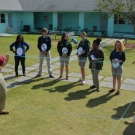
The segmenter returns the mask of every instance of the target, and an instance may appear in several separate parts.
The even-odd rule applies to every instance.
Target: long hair
[[[65,37],[65,35],[68,33],[63,33],[61,39],[61,41],[63,41]]]
[[[22,37],[22,41],[21,44],[25,43],[24,42],[24,39],[22,35],[19,34],[16,38],[16,42],[15,40],[16,44],[17,47],[19,44],[19,38]]]
[[[124,45],[123,41],[119,40],[117,40],[114,46],[113,50],[116,50],[116,43],[119,42],[120,44],[120,50],[118,51],[123,52],[125,48]]]

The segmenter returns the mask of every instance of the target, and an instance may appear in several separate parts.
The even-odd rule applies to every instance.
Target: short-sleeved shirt
[[[1,67],[4,61],[4,59],[2,55],[0,55],[0,65]]]

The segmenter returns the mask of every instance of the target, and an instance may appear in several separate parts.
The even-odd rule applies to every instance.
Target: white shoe
[[[84,80],[80,83],[82,83],[82,85],[86,83],[85,82]]]

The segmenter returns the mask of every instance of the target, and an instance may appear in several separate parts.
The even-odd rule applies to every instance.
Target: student
[[[104,58],[104,53],[100,48],[99,46],[101,41],[102,41],[100,37],[97,38],[97,39],[93,41],[93,48],[90,52],[88,57],[90,61],[89,67],[91,70],[93,81],[93,85],[89,88],[92,89],[97,88],[95,89],[99,92],[100,91],[99,82],[98,76],[101,69],[102,70]]]
[[[52,75],[51,61],[51,57],[50,50],[52,46],[51,40],[50,36],[47,36],[48,30],[45,28],[43,28],[42,31],[42,37],[41,35],[38,39],[38,44],[37,46],[39,50],[39,53],[40,61],[38,75],[35,77],[40,77],[42,73],[42,67],[44,59],[45,56],[47,64],[48,70],[49,78],[54,78],[53,73]]]
[[[118,92],[117,90],[116,95],[119,95],[120,94],[121,82],[121,78],[123,70],[123,63],[125,62],[126,58],[124,50],[124,45],[122,41],[119,40],[115,43],[114,48],[110,55],[110,60],[112,64],[112,68],[113,84],[113,89],[108,92],[113,92],[115,91],[116,83],[116,79],[118,83]]]
[[[15,62],[15,73],[17,78],[18,76],[18,70],[19,62],[21,61],[22,68],[23,76],[26,76],[25,71],[25,53],[28,49],[29,51],[29,46],[25,41],[24,43],[24,39],[22,35],[18,35],[15,42],[13,42],[10,46],[10,51],[13,51],[15,54],[14,58]],[[15,47],[15,50],[12,48]]]
[[[60,58],[60,65],[61,63],[60,72],[60,77],[57,79],[62,79],[63,72],[64,66],[65,64],[66,72],[66,80],[68,80],[68,74],[69,70],[68,67],[69,63],[70,55],[72,51],[72,46],[70,42],[68,40],[68,34],[67,33],[63,33],[61,39],[62,40],[58,42],[57,48]]]
[[[5,114],[9,114],[9,112],[4,110],[6,101],[6,92],[7,94],[6,89],[6,84],[3,76],[1,72],[1,67],[4,67],[7,63],[9,60],[9,55],[6,55],[6,59],[5,57],[4,59],[2,55],[0,55],[0,115]]]
[[[84,32],[82,32],[81,35],[80,34],[82,40],[80,42],[78,46],[77,44],[77,52],[78,60],[81,72],[81,74],[82,78],[80,80],[81,84],[85,84],[85,66],[87,59],[90,48],[90,42],[87,38],[87,34]]]

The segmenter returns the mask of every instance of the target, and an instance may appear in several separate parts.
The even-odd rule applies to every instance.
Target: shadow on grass
[[[129,106],[131,104],[129,103],[123,106],[121,106],[117,108],[116,108],[112,110],[116,110],[116,114],[112,115],[112,117],[117,118],[121,118],[124,113]],[[130,107],[126,113],[123,118],[127,118],[132,117],[134,116],[135,108],[135,102],[133,102]]]
[[[50,89],[51,90],[47,90],[51,93],[56,92],[65,92],[76,86],[78,86],[77,82],[72,82],[74,83],[69,83],[64,85],[56,86],[54,90]],[[57,82],[59,82],[58,80]]]
[[[108,101],[116,95],[114,95],[108,96],[111,94],[109,93],[106,94],[97,98],[90,99],[86,105],[88,107],[92,107],[90,108],[98,106],[102,104],[107,103],[107,101]]]
[[[127,125],[128,125],[124,131],[123,130],[123,135],[135,135],[135,125],[133,123],[125,122],[123,123]]]
[[[38,89],[42,87],[44,88],[49,86],[53,86],[55,84],[59,82],[56,80],[49,80],[51,81],[40,84],[35,85],[31,88],[34,90]],[[37,80],[33,80],[36,81],[37,81]],[[41,80],[43,80],[42,78]],[[38,81],[39,81],[40,80],[38,80]]]
[[[96,90],[90,91],[90,88],[89,88],[85,90],[81,90],[74,92],[72,92],[68,94],[68,97],[63,98],[68,101],[74,100],[78,100],[86,98],[86,95],[92,94],[92,93],[96,92]]]

